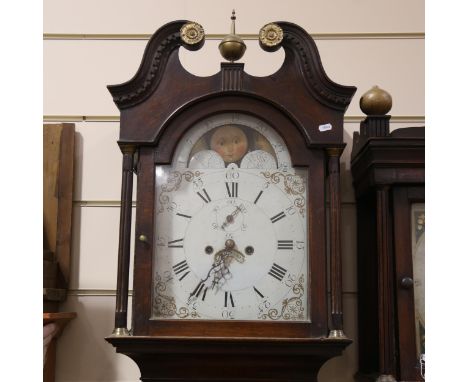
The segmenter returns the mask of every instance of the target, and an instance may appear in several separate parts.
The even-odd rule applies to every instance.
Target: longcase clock
[[[355,379],[361,382],[370,381],[386,382],[405,381],[423,381],[424,371],[425,322],[424,315],[424,248],[425,214],[424,210],[425,192],[425,127],[409,127],[390,131],[390,116],[385,114],[391,109],[391,97],[384,91],[375,86],[361,98],[361,108],[369,116],[361,123],[360,132],[354,135],[351,165],[357,202],[358,233],[359,345],[359,370]]]
[[[326,76],[314,41],[303,29],[291,23],[279,22],[266,25],[260,30],[260,46],[268,52],[284,48],[286,60],[275,74],[265,77],[253,77],[244,72],[242,63],[235,63],[246,47],[234,31],[223,40],[219,50],[229,62],[222,62],[220,72],[210,77],[197,77],[187,72],[179,63],[178,51],[181,46],[190,50],[200,49],[204,41],[204,29],[195,22],[177,21],[164,25],[150,39],[136,75],[126,83],[108,87],[121,113],[119,145],[123,154],[121,211],[115,330],[107,340],[137,363],[144,381],[192,380],[313,381],[323,363],[342,352],[352,341],[344,334],[341,293],[340,209],[339,159],[343,148],[343,115],[356,89],[334,83]],[[131,329],[127,328],[132,192],[133,172],[137,177],[133,300]],[[326,219],[326,199],[330,200],[330,221]],[[330,254],[330,271],[327,275],[327,247]],[[331,285],[331,299],[327,298],[327,279]]]

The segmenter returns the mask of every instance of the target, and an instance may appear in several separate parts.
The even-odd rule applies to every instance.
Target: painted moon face
[[[233,163],[238,161],[246,154],[248,147],[248,141],[246,135],[239,127],[232,125],[226,125],[217,128],[214,132],[210,140],[210,149],[214,150],[221,156],[225,163]]]

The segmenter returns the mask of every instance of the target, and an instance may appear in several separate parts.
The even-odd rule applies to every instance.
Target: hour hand
[[[245,260],[245,256],[239,251],[233,248],[230,249],[226,249],[222,250],[215,254],[215,263],[222,263],[227,267],[230,265],[233,259],[242,264]]]
[[[216,264],[221,262],[228,267],[233,259],[237,260],[239,263],[243,263],[245,260],[245,255],[236,249],[235,248],[236,245],[233,239],[228,239],[225,243],[225,248],[217,252],[214,257],[214,263]]]

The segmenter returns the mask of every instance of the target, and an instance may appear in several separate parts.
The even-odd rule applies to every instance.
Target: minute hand
[[[212,266],[209,270],[206,277],[200,281],[199,285],[203,284],[205,282],[209,279],[211,273],[218,265],[215,261]],[[187,304],[188,302],[189,304],[192,300],[193,301],[195,295],[196,295],[198,287],[194,290],[194,291],[190,293]]]

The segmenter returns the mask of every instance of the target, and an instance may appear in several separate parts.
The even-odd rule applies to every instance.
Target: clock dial
[[[266,151],[268,168],[257,166],[239,167],[248,154],[246,149],[259,139],[257,130],[239,123],[245,116],[234,115],[237,125],[232,129],[225,124],[227,116],[223,114],[216,124],[211,116],[212,130],[205,131],[206,122],[199,123],[197,129],[192,129],[184,140],[175,157],[175,166],[158,166],[156,170],[156,247],[154,258],[153,319],[218,319],[298,321],[307,321],[308,297],[306,293],[308,282],[306,211],[307,185],[306,172],[291,167],[289,157],[284,144],[271,128],[261,125],[264,133],[272,139],[264,148],[272,151],[275,157]],[[181,166],[197,162],[201,152],[204,156],[208,150],[194,151],[194,147],[186,147],[189,140],[193,146],[204,147],[198,140],[206,139],[214,149],[213,142],[224,147],[219,153],[224,165],[220,168],[218,159],[211,168],[206,160],[203,168]],[[280,169],[276,163],[285,165]]]

